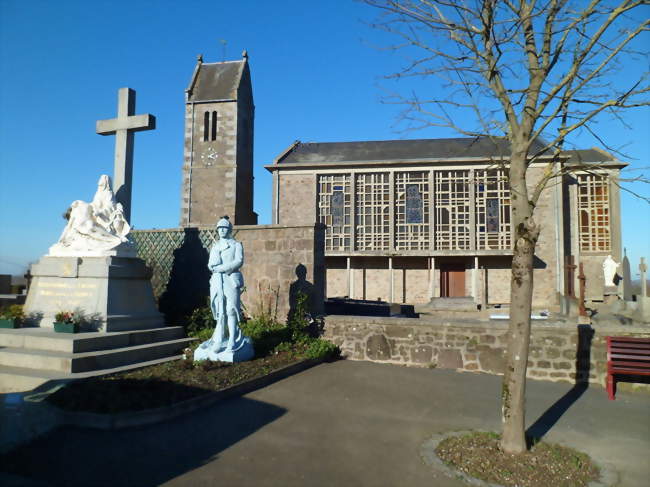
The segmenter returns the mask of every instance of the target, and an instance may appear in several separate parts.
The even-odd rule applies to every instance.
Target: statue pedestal
[[[225,351],[226,346],[224,343],[216,352],[213,347],[208,346],[201,348],[209,342],[209,340],[203,343],[194,352],[194,361],[209,360],[227,362],[242,362],[250,360],[254,357],[254,350],[252,341],[250,337],[244,337],[240,345],[231,351]]]
[[[157,309],[150,282],[151,272],[142,259],[129,257],[106,256],[100,257],[64,257],[46,256],[31,267],[32,281],[26,301],[24,310],[29,325],[52,328],[55,320],[55,314],[61,311],[70,311],[81,314],[85,319],[81,330],[109,332],[165,327],[163,317]]]

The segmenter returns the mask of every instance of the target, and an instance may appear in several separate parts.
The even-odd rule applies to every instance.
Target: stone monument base
[[[156,328],[165,327],[163,316],[157,309],[150,281],[151,271],[140,258],[109,256],[99,257],[62,257],[46,256],[31,267],[32,281],[24,308],[28,326],[38,326],[52,329],[56,313],[63,311],[70,311],[83,316],[82,331],[97,331],[110,332]]]
[[[209,340],[200,345],[194,352],[194,361],[207,360],[229,362],[242,362],[250,360],[254,357],[254,350],[252,341],[250,337],[244,337],[239,346],[230,351],[225,351],[226,345],[224,344],[216,351],[208,345]]]

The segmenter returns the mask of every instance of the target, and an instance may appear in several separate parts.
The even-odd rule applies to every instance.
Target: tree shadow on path
[[[94,485],[159,485],[204,465],[218,458],[218,454],[287,413],[286,409],[270,404],[246,398],[238,398],[225,401],[174,420],[154,425],[115,431],[101,431],[82,428],[62,427],[0,457],[0,471],[43,482],[48,485],[85,486]]]
[[[539,417],[526,431],[526,436],[529,448],[540,441],[566,412],[584,393],[588,389],[589,385],[590,362],[591,356],[591,342],[595,331],[588,325],[578,325],[578,338],[575,367],[576,372],[575,385]]]

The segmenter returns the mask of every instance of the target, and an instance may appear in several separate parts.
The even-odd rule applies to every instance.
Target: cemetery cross
[[[118,113],[117,118],[96,121],[96,133],[102,135],[116,135],[114,167],[113,189],[117,202],[122,204],[124,216],[127,222],[131,223],[131,204],[134,131],[155,130],[155,117],[150,114],[134,115],[135,111],[136,91],[130,88],[120,88],[118,94]]]

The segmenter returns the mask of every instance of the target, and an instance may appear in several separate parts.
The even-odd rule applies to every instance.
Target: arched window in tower
[[[211,113],[207,111],[205,112],[204,113],[204,118],[203,137],[203,141],[208,141],[209,133],[210,114]]]
[[[216,140],[217,130],[217,113],[216,111],[212,111],[211,130],[211,139],[212,141]]]

